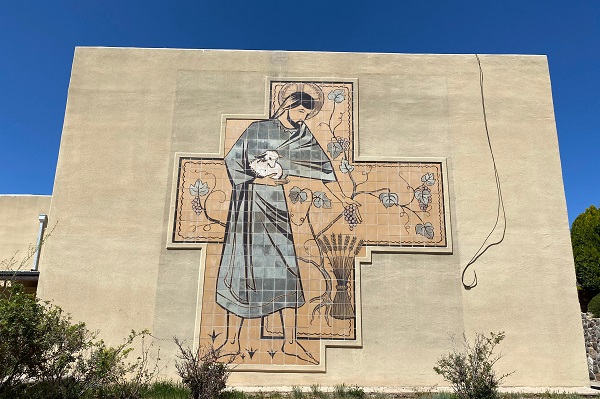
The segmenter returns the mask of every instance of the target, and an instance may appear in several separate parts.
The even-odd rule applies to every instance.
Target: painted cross
[[[173,215],[169,248],[202,248],[204,269],[198,315],[199,344],[217,347],[223,356],[232,357],[238,369],[302,371],[325,368],[324,350],[326,346],[361,347],[360,263],[370,261],[370,251],[451,253],[444,159],[368,159],[357,155],[357,80],[330,82],[287,79],[269,81],[268,115],[257,117],[224,116],[222,154],[176,154],[177,179],[172,202]]]

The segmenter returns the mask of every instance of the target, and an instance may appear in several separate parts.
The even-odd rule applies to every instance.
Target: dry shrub
[[[215,399],[219,398],[225,389],[228,378],[231,372],[231,362],[234,360],[230,358],[225,362],[221,361],[220,350],[210,346],[200,347],[195,351],[183,345],[185,344],[175,337],[174,342],[178,347],[180,352],[178,356],[179,361],[175,363],[177,373],[182,379],[183,384],[189,388],[192,394],[192,399]]]
[[[454,390],[459,399],[499,399],[498,388],[504,378],[511,374],[498,375],[494,369],[495,364],[502,358],[502,354],[493,354],[495,348],[505,337],[504,331],[497,333],[491,333],[489,337],[483,334],[477,333],[473,343],[469,342],[463,333],[462,352],[456,349],[439,360],[434,368],[435,372],[439,374],[447,381],[451,383]]]

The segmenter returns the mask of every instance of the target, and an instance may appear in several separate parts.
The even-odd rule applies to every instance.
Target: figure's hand
[[[255,178],[253,182],[254,184],[258,184],[271,186],[275,186],[287,184],[290,181],[286,178],[282,178],[278,179],[273,178],[278,174],[274,173],[266,177],[259,178]]]

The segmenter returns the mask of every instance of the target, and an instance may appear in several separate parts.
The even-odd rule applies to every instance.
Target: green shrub
[[[493,350],[505,337],[504,332],[493,333],[488,337],[482,334],[477,333],[473,343],[469,342],[463,333],[463,351],[455,350],[439,360],[434,368],[435,372],[439,374],[447,381],[451,383],[455,393],[459,399],[499,399],[498,388],[503,379],[511,374],[498,376],[493,367],[502,355],[493,355]]]
[[[587,312],[592,313],[594,318],[599,318],[600,316],[600,294],[598,294],[591,299],[587,306]]]
[[[342,385],[337,385],[334,387],[334,391],[335,397],[339,398],[341,399],[346,398],[347,392],[348,387],[344,384],[340,384]]]
[[[145,399],[189,399],[191,393],[187,387],[180,383],[176,383],[172,381],[157,381],[149,384],[142,392],[143,393],[142,397]]]
[[[342,399],[363,399],[366,395],[363,389],[357,386],[351,386],[349,387],[344,384],[340,385],[335,385],[334,390],[335,397]]]
[[[137,362],[125,363],[133,342],[138,337],[147,335],[146,331],[139,333],[134,332],[120,345],[116,347],[107,346],[102,340],[96,340],[96,334],[89,331],[83,323],[73,323],[69,315],[60,308],[47,302],[43,302],[31,295],[25,293],[20,285],[15,284],[8,289],[0,300],[0,379],[0,398],[79,398],[85,395],[102,395],[110,393],[110,397],[125,398],[140,398],[142,388],[151,380],[158,370],[156,365],[154,370],[148,371],[148,349],[144,350]],[[128,374],[131,378],[125,379]]]
[[[363,389],[357,386],[352,386],[347,389],[348,396],[349,396],[355,399],[363,399],[366,395]]]
[[[39,333],[44,317],[43,309],[39,305],[30,295],[25,294],[23,288],[17,284],[5,290],[4,295],[0,300],[0,350],[0,397],[16,396],[21,387],[23,381],[27,378],[36,373],[36,365],[40,363],[42,355],[47,346],[39,337]]]
[[[246,399],[249,397],[242,391],[241,391],[233,389],[233,390],[224,391],[221,395],[222,399]]]
[[[324,399],[327,397],[326,393],[321,390],[320,385],[316,384],[312,384],[310,388],[311,388],[312,398],[317,399]]]
[[[304,393],[302,390],[299,386],[293,386],[292,389],[292,398],[295,399],[304,399]]]
[[[388,395],[382,391],[376,391],[372,393],[370,397],[373,399],[388,399]]]

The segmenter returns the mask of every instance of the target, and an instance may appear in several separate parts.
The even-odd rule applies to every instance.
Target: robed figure
[[[317,85],[305,83],[291,83],[284,86],[279,94],[280,106],[269,120],[253,122],[242,134],[224,158],[232,190],[221,260],[218,273],[216,292],[216,302],[227,311],[226,350],[234,353],[240,350],[239,336],[245,319],[263,317],[279,311],[284,333],[284,340],[281,350],[285,353],[311,363],[318,362],[296,341],[296,311],[305,301],[295,249],[285,190],[288,176],[322,180],[336,199],[347,205],[355,202],[343,194],[337,181],[332,163],[304,122],[319,112],[323,104],[323,93]]]

